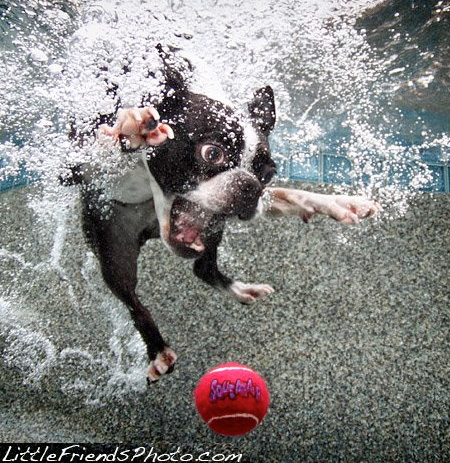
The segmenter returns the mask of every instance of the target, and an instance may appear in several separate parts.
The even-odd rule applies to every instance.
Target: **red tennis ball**
[[[238,363],[230,362],[216,366],[203,375],[194,391],[194,395],[196,407],[201,417],[213,431],[223,435],[230,436],[244,435],[256,427],[263,419],[268,409],[269,403],[269,393],[264,379],[256,372],[247,366]]]

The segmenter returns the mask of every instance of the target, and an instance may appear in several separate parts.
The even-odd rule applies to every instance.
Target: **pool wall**
[[[279,179],[319,184],[332,185],[343,185],[357,187],[356,181],[353,175],[354,167],[352,160],[347,156],[327,151],[320,151],[313,154],[301,152],[294,147],[282,151],[286,154],[277,157],[277,170]],[[420,154],[420,162],[427,167],[432,179],[424,185],[420,187],[420,191],[439,193],[450,193],[450,174],[449,151],[443,148],[438,147],[429,149],[421,149]],[[18,176],[9,176],[0,182],[0,193],[15,188],[32,184],[35,178],[22,168]],[[386,176],[385,186],[394,183],[406,189],[410,188],[411,180],[409,176],[408,163],[398,179],[398,174]],[[370,182],[370,177],[361,180],[363,184]],[[0,158],[0,170],[4,165],[4,161]],[[418,164],[411,161],[411,167]]]

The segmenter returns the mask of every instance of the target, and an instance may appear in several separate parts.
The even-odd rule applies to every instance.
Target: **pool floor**
[[[162,331],[179,356],[176,372],[148,388],[144,381],[145,359],[143,346],[130,323],[126,309],[111,296],[99,276],[97,265],[82,237],[76,191],[66,189],[52,206],[43,200],[38,186],[0,194],[0,215],[2,219],[0,322],[0,442],[118,442],[151,444],[160,451],[226,451],[243,453],[243,462],[442,462],[450,460],[450,232],[450,196],[422,196],[412,203],[404,216],[391,221],[386,212],[351,229],[320,216],[307,226],[297,219],[284,219],[229,226],[221,250],[220,266],[239,280],[272,284],[277,292],[253,306],[243,306],[206,286],[193,276],[190,263],[172,256],[158,240],[146,244],[140,260],[139,294],[150,307]],[[191,394],[199,378],[209,368],[231,359],[251,366],[265,376],[272,397],[269,412],[262,424],[247,436],[235,439],[213,435],[196,414]]]

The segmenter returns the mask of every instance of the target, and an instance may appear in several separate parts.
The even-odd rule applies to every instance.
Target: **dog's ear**
[[[184,59],[175,59],[173,52],[177,50],[170,48],[167,52],[160,43],[156,47],[163,62],[163,73],[165,80],[163,95],[163,99],[161,107],[162,115],[166,117],[179,113],[179,108],[184,102],[188,93],[188,82],[189,76],[192,72],[192,67],[190,62]]]
[[[187,59],[177,56],[177,59],[174,54],[178,49],[169,46],[166,51],[162,45],[158,44],[156,47],[163,62],[163,71],[168,89],[169,91],[182,92],[186,91],[188,77],[192,72],[192,64]]]
[[[252,118],[256,124],[256,125],[266,136],[273,129],[276,119],[274,94],[272,89],[269,85],[256,91],[254,94],[253,100],[248,103],[248,109]]]

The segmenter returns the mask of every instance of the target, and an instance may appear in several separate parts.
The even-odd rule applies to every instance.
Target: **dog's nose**
[[[263,189],[259,181],[255,180],[257,179],[248,178],[243,180],[240,186],[240,190],[242,195],[247,199],[251,199],[258,198],[261,196]]]
[[[240,178],[238,182],[238,193],[235,197],[234,210],[233,212],[242,220],[248,220],[252,218],[256,211],[259,199],[261,197],[263,190],[262,186],[256,178],[245,176],[247,177]]]

